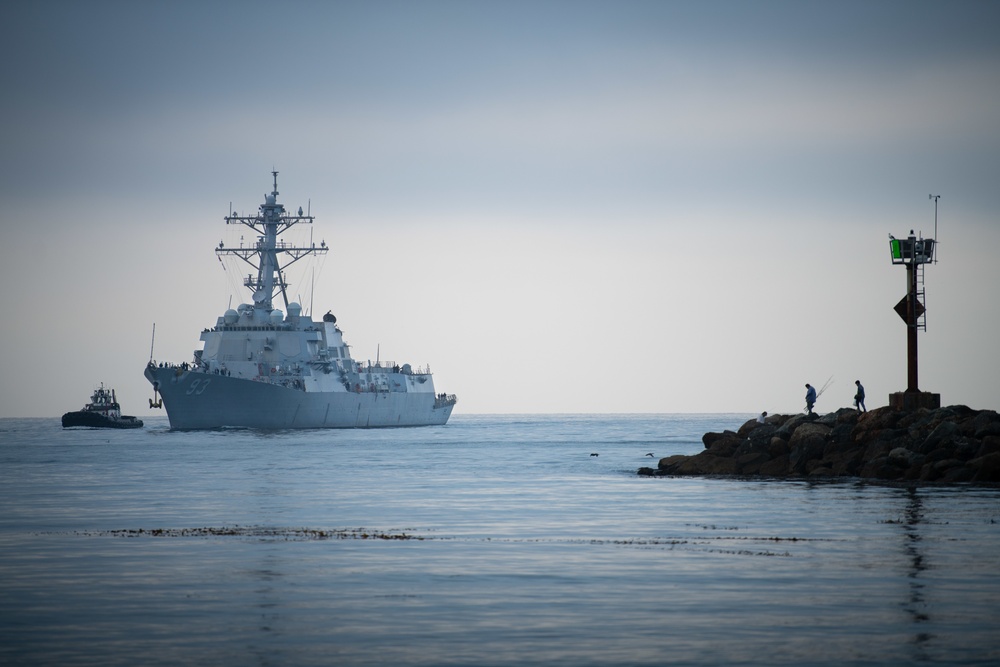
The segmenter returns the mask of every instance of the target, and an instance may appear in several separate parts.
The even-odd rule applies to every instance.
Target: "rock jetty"
[[[949,484],[964,483],[991,485],[1000,482],[1000,414],[991,410],[974,410],[964,406],[951,406],[931,410],[923,409],[905,412],[883,407],[861,413],[849,407],[827,414],[770,415],[763,424],[754,419],[746,422],[737,431],[709,432],[702,437],[705,450],[695,455],[676,455],[660,459],[657,469],[641,467],[637,474],[651,476],[676,476],[699,475],[780,478],[856,478],[904,482]]]

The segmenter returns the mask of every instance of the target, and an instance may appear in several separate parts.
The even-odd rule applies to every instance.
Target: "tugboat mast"
[[[265,202],[259,206],[259,213],[255,216],[244,216],[230,215],[225,217],[226,224],[242,224],[253,230],[257,236],[257,242],[247,247],[226,248],[222,242],[215,251],[217,255],[233,255],[245,261],[257,271],[256,276],[248,274],[243,284],[251,291],[254,307],[271,312],[276,291],[279,290],[287,312],[289,302],[284,271],[289,266],[305,256],[325,254],[328,250],[324,240],[318,248],[314,243],[306,247],[289,246],[278,242],[278,237],[294,225],[301,222],[312,224],[314,216],[304,215],[300,206],[297,215],[288,214],[283,205],[277,202],[277,171],[273,171],[273,191],[265,196]],[[279,252],[291,257],[283,266],[278,260]]]

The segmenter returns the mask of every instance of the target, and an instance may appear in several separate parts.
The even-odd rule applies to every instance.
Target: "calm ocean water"
[[[140,431],[62,430],[57,420],[0,420],[0,665],[439,665],[1000,664],[1000,489],[908,489],[867,484],[640,478],[635,470],[669,454],[700,452],[703,432],[738,427],[747,415],[458,416],[446,427],[366,431],[177,433],[158,417]]]

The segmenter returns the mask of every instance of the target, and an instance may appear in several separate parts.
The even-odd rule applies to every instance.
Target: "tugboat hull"
[[[131,416],[123,416],[117,420],[111,419],[95,412],[82,411],[66,412],[62,417],[62,425],[64,428],[73,427],[81,427],[127,429],[141,428],[143,425],[143,421]]]

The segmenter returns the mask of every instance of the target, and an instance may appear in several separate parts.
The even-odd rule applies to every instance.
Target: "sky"
[[[124,412],[148,417],[151,389],[141,373],[148,360],[189,362],[203,330],[229,307],[249,299],[213,252],[232,232],[222,219],[230,210],[254,213],[278,170],[279,201],[317,216],[311,232],[332,250],[290,288],[317,315],[333,310],[355,357],[431,366],[437,391],[457,394],[459,413],[653,413],[802,411],[805,383],[827,387],[816,406],[821,413],[849,406],[860,378],[872,409],[907,387],[906,327],[892,308],[906,293],[905,269],[890,262],[888,234],[937,236],[939,262],[926,267],[927,330],[919,334],[919,387],[941,394],[942,404],[1000,410],[1000,257],[1000,2],[873,0],[861,2],[741,1],[165,2],[16,0],[5,8],[5,38],[0,46],[0,200],[2,207],[0,417],[54,417],[81,408],[99,382],[115,387]]]

